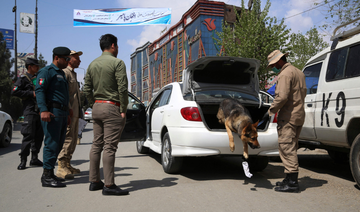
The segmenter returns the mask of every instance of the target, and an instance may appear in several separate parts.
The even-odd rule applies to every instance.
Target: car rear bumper
[[[174,157],[195,156],[227,155],[243,155],[243,144],[241,140],[237,134],[233,133],[235,145],[235,151],[231,153],[229,146],[229,139],[226,131],[210,131],[204,128],[172,128],[168,128],[168,129],[172,146],[172,154]],[[278,141],[277,130],[274,128],[270,128],[264,132],[258,132],[258,140],[261,147],[258,149],[254,149],[248,148],[249,155],[274,156],[278,155]],[[157,147],[155,152],[161,153],[160,147]],[[150,141],[147,146],[151,148],[152,145]],[[153,150],[156,148],[152,148]]]

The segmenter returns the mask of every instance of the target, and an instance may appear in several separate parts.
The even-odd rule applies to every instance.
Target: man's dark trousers
[[[51,122],[47,122],[41,121],[45,136],[44,142],[43,157],[43,169],[54,169],[58,155],[60,152],[64,143],[65,138],[66,134],[67,124],[67,120],[68,112],[55,108],[51,108],[48,110],[56,116],[51,118]]]
[[[24,116],[24,122],[22,125],[21,129],[21,133],[23,136],[21,151],[19,154],[22,158],[26,158],[30,153],[30,149],[32,153],[32,154],[37,156],[41,148],[44,135],[43,130],[41,124],[40,115],[29,114]]]

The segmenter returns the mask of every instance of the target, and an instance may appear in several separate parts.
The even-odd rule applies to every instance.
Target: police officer
[[[66,47],[57,47],[53,49],[53,60],[52,64],[41,69],[38,74],[35,92],[41,116],[41,122],[45,136],[43,154],[44,170],[41,178],[42,186],[45,187],[66,187],[63,179],[59,178],[54,175],[54,169],[57,157],[61,150],[65,139],[66,131],[67,127],[70,123],[70,117],[71,111],[69,111],[69,97],[68,84],[63,69],[67,67],[68,61],[70,61],[70,50]]]
[[[32,155],[30,163],[30,166],[43,166],[43,164],[38,158],[38,154],[41,148],[44,135],[41,125],[39,112],[36,100],[35,93],[36,75],[39,70],[38,60],[33,58],[26,58],[25,64],[27,72],[19,78],[17,80],[11,93],[15,96],[22,98],[24,122],[22,125],[21,132],[23,136],[22,144],[20,153],[19,153],[21,161],[19,167],[18,165],[18,170],[24,170],[26,167],[27,158],[30,153],[31,148]]]

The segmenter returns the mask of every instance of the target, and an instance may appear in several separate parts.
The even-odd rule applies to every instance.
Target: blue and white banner
[[[106,26],[129,26],[144,25],[167,24],[171,24],[171,8],[128,8],[126,9],[109,9],[87,10],[82,10],[74,9],[74,27],[83,27]]]
[[[0,32],[2,32],[3,37],[3,41],[4,39],[6,43],[6,48],[9,49],[14,49],[14,30],[2,29],[0,29]]]

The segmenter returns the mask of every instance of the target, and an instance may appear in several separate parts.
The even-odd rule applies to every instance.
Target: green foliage
[[[44,59],[43,55],[40,53],[38,60],[39,62],[39,69],[40,69],[46,66],[47,65],[47,61],[45,60]]]
[[[317,53],[329,46],[329,44],[325,42],[324,41],[322,37],[318,32],[316,28],[312,28],[304,35],[300,33],[292,33],[290,37],[289,48],[291,51],[290,50],[290,54],[287,59],[293,65],[301,70],[302,70],[308,60]]]
[[[260,89],[264,89],[269,78],[275,74],[267,67],[268,62],[267,57],[272,51],[278,49],[283,52],[287,49],[287,41],[289,38],[290,31],[284,23],[284,19],[278,21],[276,17],[269,17],[268,15],[270,6],[271,6],[270,0],[267,0],[264,10],[260,13],[261,5],[261,1],[259,0],[254,1],[253,9],[250,11],[246,10],[244,4],[244,0],[242,0],[241,11],[239,15],[237,12],[237,17],[238,21],[232,25],[225,23],[222,26],[222,32],[216,32],[220,39],[215,39],[215,44],[223,47],[222,56],[232,56],[248,58],[255,58],[260,60],[260,67],[258,73],[260,84]]]
[[[331,29],[348,22],[360,16],[360,0],[340,0],[333,2],[335,1],[329,0],[325,0],[324,3],[328,6],[327,10],[327,14],[325,15],[325,19],[331,19],[331,22],[327,23],[322,26],[325,29]],[[360,23],[355,21],[354,25],[360,25]],[[320,3],[315,3],[316,6]]]
[[[3,35],[0,31],[0,102],[2,103],[2,107],[1,110],[6,112],[11,115],[14,120],[16,120],[22,113],[22,104],[20,99],[16,97],[11,96],[11,90],[13,86],[12,80],[11,78],[14,74],[10,72],[10,69],[12,65],[13,62],[14,61],[10,60],[11,56],[9,49],[6,49],[6,43],[3,39]]]

